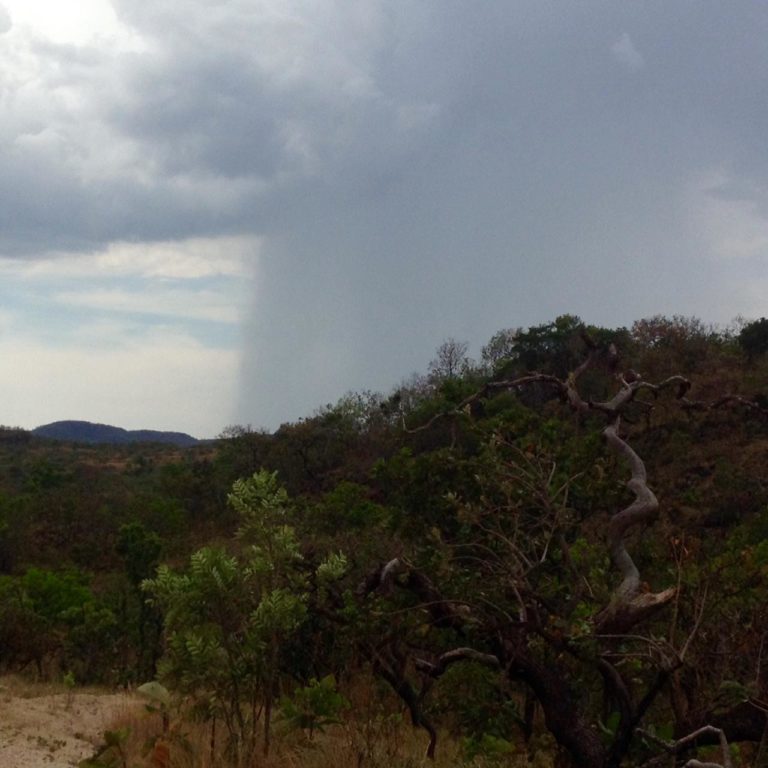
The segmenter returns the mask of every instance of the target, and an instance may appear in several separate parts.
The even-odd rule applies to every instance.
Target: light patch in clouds
[[[131,428],[172,429],[210,438],[232,421],[240,368],[239,323],[248,297],[259,248],[259,238],[247,236],[226,236],[143,243],[116,242],[92,253],[52,252],[35,259],[0,259],[0,354],[7,363],[0,372],[1,421],[27,428],[62,419],[86,419]]]
[[[232,420],[231,405],[234,401],[240,355],[234,350],[207,348],[188,335],[171,329],[156,329],[140,337],[122,341],[108,348],[73,342],[52,348],[29,336],[0,337],[0,351],[4,364],[0,369],[0,398],[6,414],[13,414],[12,424],[30,428],[45,423],[68,418],[115,423],[115,414],[121,414],[119,426],[130,429],[148,428],[187,431],[198,437],[212,437]]]
[[[637,49],[632,39],[628,33],[624,32],[611,46],[611,51],[617,61],[631,71],[636,72],[642,69],[645,65],[645,61],[643,57]]]
[[[135,291],[113,289],[108,290],[60,292],[53,295],[53,300],[66,305],[99,310],[110,313],[129,313],[203,320],[221,323],[237,323],[240,319],[240,308],[231,302],[231,298],[209,290],[169,289],[155,289]]]
[[[126,30],[120,23],[109,0],[77,0],[77,2],[50,2],[50,0],[4,0],[3,4],[13,26],[49,40],[55,43],[80,45],[90,42],[95,38],[113,38],[125,34]]]
[[[110,243],[102,250],[91,253],[54,253],[32,260],[0,260],[0,274],[6,271],[32,278],[37,276],[48,278],[123,277],[132,275],[145,278],[170,279],[194,279],[218,277],[247,278],[253,275],[261,245],[261,239],[254,236],[224,236],[207,238],[193,238],[176,241],[130,243],[122,242]]]

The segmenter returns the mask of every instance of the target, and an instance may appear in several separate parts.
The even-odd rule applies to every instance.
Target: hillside
[[[185,433],[165,431],[147,430],[130,430],[108,425],[92,423],[87,421],[66,420],[55,422],[37,427],[31,431],[33,435],[55,440],[94,444],[158,443],[173,445],[180,447],[195,445],[201,441]]]

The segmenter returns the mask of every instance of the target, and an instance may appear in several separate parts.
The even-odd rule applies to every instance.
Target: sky
[[[713,324],[768,315],[768,9],[762,0],[579,0],[208,0],[0,0],[0,423],[28,428],[60,419],[83,419],[130,428],[174,429],[209,438],[235,422],[269,429],[300,418],[354,390],[389,391],[414,371],[424,371],[438,344],[450,337],[468,342],[475,356],[497,329],[545,323],[566,312],[612,328],[660,313],[693,315]]]

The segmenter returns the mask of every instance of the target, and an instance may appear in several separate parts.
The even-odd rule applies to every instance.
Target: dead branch
[[[404,558],[395,558],[379,566],[364,579],[356,590],[357,597],[363,598],[375,592],[390,594],[395,586],[405,589],[420,599],[420,606],[429,613],[433,625],[437,627],[450,627],[461,633],[465,626],[472,621],[468,606],[463,602],[446,599],[442,594],[423,573],[415,569]],[[404,575],[402,579],[397,578]]]
[[[740,395],[726,394],[710,402],[689,400],[685,397],[681,398],[681,406],[684,410],[689,411],[704,412],[717,410],[725,406],[734,405],[738,405],[743,407],[750,411],[762,416],[768,417],[768,410],[755,400],[751,400]]]
[[[693,759],[686,762],[684,768],[732,768],[732,762],[729,745],[724,730],[710,725],[705,725],[686,736],[673,742],[668,742],[643,729],[638,729],[638,733],[659,746],[671,755],[677,755],[689,749],[691,744],[702,736],[717,737],[721,747],[723,763],[706,763]]]
[[[622,581],[615,591],[609,606],[598,615],[596,623],[599,631],[603,633],[617,633],[624,632],[671,600],[676,594],[676,588],[670,588],[659,593],[642,592],[639,572],[625,545],[625,537],[630,529],[651,519],[658,509],[658,501],[647,483],[647,475],[644,463],[631,447],[618,435],[619,418],[604,429],[603,433],[610,448],[619,456],[624,458],[629,464],[631,475],[626,487],[634,493],[635,499],[629,506],[613,515],[608,527],[608,544],[611,560],[622,576]]]
[[[364,597],[376,591],[387,592],[391,591],[391,586],[397,574],[403,571],[406,566],[404,561],[400,558],[394,558],[386,563],[381,564],[373,571],[366,575],[364,581],[359,584],[356,591],[357,597]]]
[[[624,544],[624,537],[629,529],[653,517],[658,509],[658,501],[647,484],[647,475],[644,463],[631,447],[618,435],[619,420],[605,428],[603,433],[609,446],[616,454],[625,458],[630,465],[631,477],[626,486],[635,494],[635,501],[629,506],[612,517],[608,527],[608,537],[609,551],[613,562],[624,578],[616,591],[616,598],[627,602],[637,595],[640,587],[639,573]]]
[[[423,659],[415,659],[415,666],[417,670],[426,674],[433,678],[437,678],[444,674],[451,665],[463,661],[473,661],[489,667],[499,669],[501,665],[497,656],[480,652],[471,648],[464,647],[454,649],[440,655],[433,663]]]
[[[676,399],[683,400],[692,383],[685,377],[678,375],[669,377],[658,384],[652,384],[641,379],[638,374],[633,374],[632,380],[628,381],[622,374],[617,377],[621,384],[621,389],[611,400],[603,402],[590,402],[590,407],[603,412],[609,415],[616,416],[620,414],[628,404],[634,400],[637,393],[643,390],[648,390],[656,397],[663,391],[676,385],[677,387]]]

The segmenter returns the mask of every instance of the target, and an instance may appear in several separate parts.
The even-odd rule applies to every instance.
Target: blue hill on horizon
[[[126,430],[122,428],[108,425],[76,420],[65,420],[39,426],[30,431],[33,435],[49,439],[73,442],[96,444],[122,444],[143,442],[162,443],[185,447],[195,445],[202,442],[186,433],[154,430]]]

